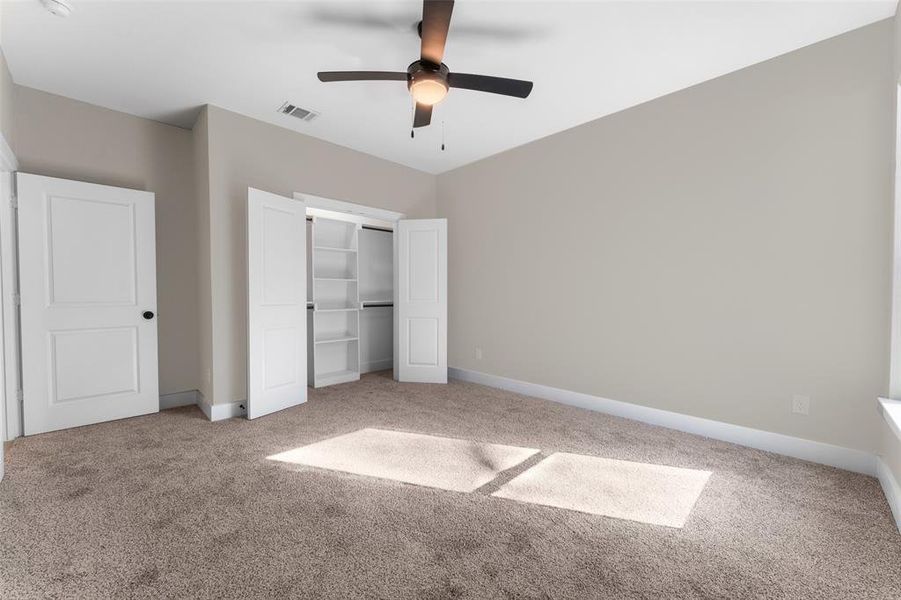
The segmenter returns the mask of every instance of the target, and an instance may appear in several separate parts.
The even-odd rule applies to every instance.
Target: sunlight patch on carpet
[[[524,461],[539,451],[535,449],[487,443],[428,435],[375,429],[363,429],[352,433],[335,437],[268,457],[272,460],[333,470],[460,492],[471,492],[496,478],[499,473]]]
[[[491,496],[646,523],[679,528],[683,527],[712,472],[706,471],[564,453],[555,453],[505,484]]]

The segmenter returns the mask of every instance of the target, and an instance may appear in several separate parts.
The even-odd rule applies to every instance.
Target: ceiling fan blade
[[[329,72],[318,72],[317,75],[320,81],[325,82],[356,81],[365,81],[388,80],[407,81],[407,72],[365,71],[331,71]]]
[[[421,59],[439,66],[443,60],[445,46],[454,4],[453,0],[423,0],[423,13],[421,31]]]
[[[449,87],[466,89],[524,98],[528,97],[532,90],[534,84],[529,81],[481,75],[458,73],[449,73],[447,80]]]
[[[345,29],[349,27],[364,29],[392,31],[398,33],[407,33],[410,28],[409,19],[409,13],[405,11],[388,14],[383,10],[368,10],[362,6],[351,11],[333,5],[337,3],[317,3],[310,7],[307,19],[317,25],[341,27]]]
[[[430,124],[432,112],[432,106],[419,103],[417,103],[415,109],[413,127],[416,128],[426,126]]]

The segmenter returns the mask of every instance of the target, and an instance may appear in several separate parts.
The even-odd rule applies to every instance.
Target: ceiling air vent
[[[285,102],[278,110],[278,112],[309,122],[319,116],[317,112],[299,107],[289,102]]]

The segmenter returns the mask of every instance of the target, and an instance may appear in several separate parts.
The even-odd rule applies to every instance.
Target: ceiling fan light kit
[[[446,65],[442,64],[438,66],[421,61],[417,61],[408,66],[408,88],[413,98],[417,103],[431,106],[443,100],[448,91],[447,78],[449,71]]]
[[[421,59],[409,65],[406,72],[360,71],[346,71],[318,72],[318,79],[323,82],[354,81],[406,81],[410,93],[415,103],[413,128],[430,125],[433,106],[445,98],[450,88],[460,88],[521,98],[528,98],[533,86],[532,82],[520,80],[481,75],[450,72],[447,66],[443,63],[444,51],[454,4],[453,0],[423,0],[423,18],[418,28],[421,39]]]

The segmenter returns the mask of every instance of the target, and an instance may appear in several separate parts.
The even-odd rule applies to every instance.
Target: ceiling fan
[[[451,72],[442,61],[454,4],[454,0],[424,0],[422,20],[418,27],[421,40],[421,58],[408,66],[406,72],[374,71],[330,71],[317,73],[319,80],[323,82],[356,81],[405,81],[415,103],[413,128],[430,125],[433,105],[444,99],[450,88],[459,88],[523,98],[528,97],[534,84],[529,81],[481,75]]]

